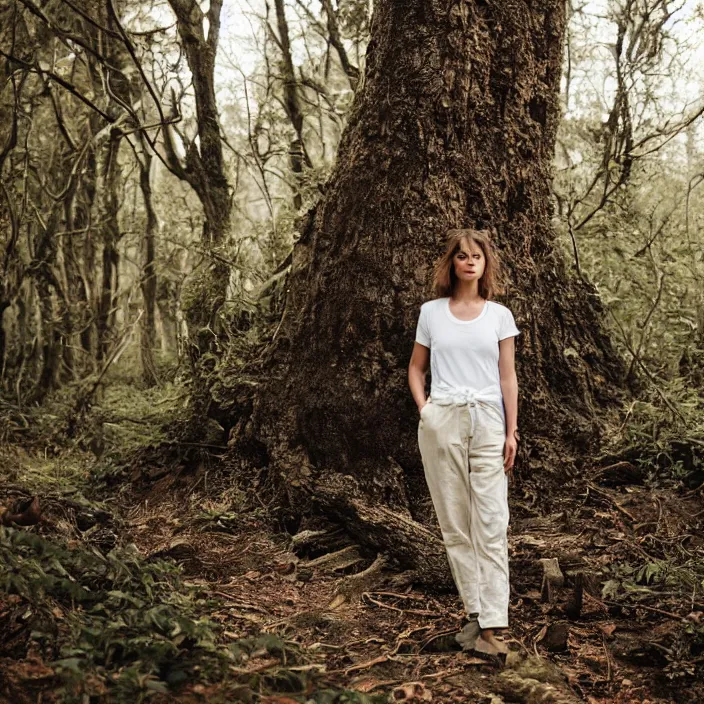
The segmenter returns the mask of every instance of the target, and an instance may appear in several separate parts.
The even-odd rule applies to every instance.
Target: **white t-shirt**
[[[422,304],[417,327],[416,342],[431,349],[431,396],[440,394],[443,390],[467,388],[481,390],[497,386],[500,390],[499,357],[499,341],[520,334],[510,309],[493,301],[487,301],[479,317],[466,321],[456,318],[450,311],[448,298],[439,298]]]

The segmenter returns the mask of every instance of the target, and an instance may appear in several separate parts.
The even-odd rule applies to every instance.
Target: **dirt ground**
[[[264,631],[303,645],[316,654],[318,667],[333,684],[364,692],[390,692],[391,701],[487,702],[516,701],[534,702],[586,701],[592,704],[643,702],[704,702],[704,684],[685,675],[698,663],[677,657],[677,648],[688,625],[700,621],[704,604],[679,599],[678,592],[660,592],[654,587],[641,589],[644,603],[626,607],[624,598],[612,601],[601,597],[609,566],[615,563],[656,564],[673,546],[699,560],[704,556],[700,522],[704,509],[701,491],[680,492],[637,485],[610,486],[603,468],[575,478],[550,497],[547,515],[529,504],[531,492],[514,487],[510,540],[512,591],[508,643],[514,652],[504,668],[455,650],[453,636],[463,623],[459,599],[454,593],[435,593],[410,582],[412,575],[385,569],[371,582],[355,588],[355,576],[371,566],[377,557],[350,543],[341,532],[321,523],[301,527],[296,538],[272,531],[260,516],[231,513],[237,498],[223,477],[208,484],[205,474],[180,480],[170,475],[161,479],[127,513],[129,535],[145,555],[169,556],[181,563],[191,582],[223,603],[211,616],[223,625],[225,636],[234,639]],[[557,558],[567,580],[548,603],[541,598],[542,558]],[[583,575],[582,608],[575,614],[577,573]],[[267,667],[266,656],[248,662],[248,668]]]

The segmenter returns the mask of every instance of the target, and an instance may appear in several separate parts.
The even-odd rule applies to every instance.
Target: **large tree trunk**
[[[263,386],[255,398],[252,422],[240,435],[263,442],[272,483],[287,492],[290,507],[298,514],[311,508],[311,500],[367,542],[392,552],[406,564],[421,568],[441,549],[438,539],[419,523],[428,521],[426,491],[416,440],[417,414],[405,380],[420,303],[427,299],[431,264],[439,254],[447,228],[475,225],[477,218],[497,226],[496,242],[512,283],[505,298],[523,332],[518,341],[518,369],[521,392],[519,423],[534,465],[549,469],[556,442],[565,442],[562,457],[584,450],[596,435],[598,406],[609,400],[622,368],[601,326],[602,309],[593,288],[567,274],[550,222],[550,171],[559,112],[558,97],[565,16],[563,0],[537,4],[512,0],[444,2],[429,0],[380,0],[375,6],[364,87],[359,91],[339,150],[338,165],[321,202],[310,215],[295,249],[284,315]]]

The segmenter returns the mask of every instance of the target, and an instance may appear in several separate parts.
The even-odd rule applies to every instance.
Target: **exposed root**
[[[359,551],[359,546],[355,545],[351,545],[335,552],[324,555],[306,563],[307,568],[322,568],[326,570],[333,571],[341,570],[356,564],[364,560]]]
[[[388,561],[386,555],[378,555],[370,567],[363,571],[340,580],[335,592],[335,596],[329,606],[332,609],[336,608],[346,601],[349,601],[367,591],[378,582],[382,571]]]
[[[436,586],[452,586],[452,581],[442,540],[435,532],[403,512],[372,503],[363,493],[355,479],[349,475],[334,474],[319,480],[315,488],[315,500],[327,514],[333,515],[362,544],[379,546],[402,566],[413,568],[421,581]]]
[[[310,554],[314,552],[323,553],[330,552],[345,546],[350,543],[349,538],[343,528],[338,527],[322,530],[303,530],[293,536],[290,541],[289,550],[300,555],[304,554]]]

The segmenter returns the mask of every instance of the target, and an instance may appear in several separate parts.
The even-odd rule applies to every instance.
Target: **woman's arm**
[[[408,369],[408,384],[415,402],[420,412],[426,402],[425,389],[425,380],[430,361],[430,349],[416,342],[415,341]]]
[[[509,337],[499,341],[499,363],[500,381],[506,415],[506,429],[507,435],[504,453],[504,467],[507,472],[512,469],[517,449],[517,440],[516,436],[517,426],[518,396],[518,386],[515,368],[515,337]]]

